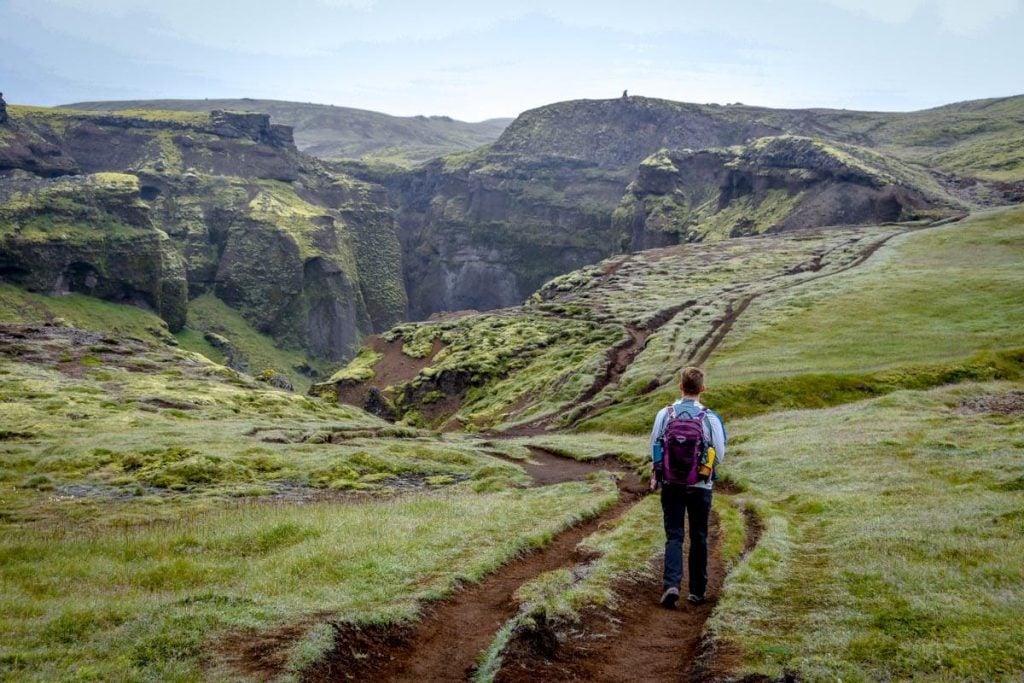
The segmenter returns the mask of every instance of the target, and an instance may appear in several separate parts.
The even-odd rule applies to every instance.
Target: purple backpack
[[[703,423],[707,410],[703,409],[695,417],[683,412],[676,414],[674,406],[670,406],[668,420],[662,436],[662,483],[692,486],[700,481],[699,469],[706,452]]]

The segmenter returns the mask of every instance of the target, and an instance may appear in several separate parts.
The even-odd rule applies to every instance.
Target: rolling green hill
[[[402,165],[418,163],[442,155],[472,149],[489,143],[498,137],[512,119],[492,119],[476,123],[458,121],[445,116],[421,116],[399,117],[366,110],[328,105],[244,98],[236,99],[104,101],[67,104],[67,108],[90,111],[151,110],[201,112],[220,110],[256,112],[269,114],[274,122],[294,127],[297,148],[311,155],[326,159],[358,159],[388,162]]]

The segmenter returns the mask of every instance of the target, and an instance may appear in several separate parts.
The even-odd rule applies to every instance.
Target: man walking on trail
[[[689,517],[690,537],[688,602],[698,605],[704,602],[707,584],[708,528],[716,466],[724,460],[727,437],[720,417],[700,404],[700,395],[705,391],[703,370],[688,366],[682,373],[681,384],[682,397],[672,404],[660,410],[655,419],[650,440],[653,464],[651,491],[661,486],[661,499],[666,537],[663,583],[664,589],[660,604],[673,609],[679,599],[683,572],[684,517]]]

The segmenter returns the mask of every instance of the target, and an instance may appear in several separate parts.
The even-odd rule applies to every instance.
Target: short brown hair
[[[700,368],[691,366],[684,369],[682,373],[680,385],[681,389],[684,394],[693,396],[698,395],[704,390],[704,384],[705,374]]]

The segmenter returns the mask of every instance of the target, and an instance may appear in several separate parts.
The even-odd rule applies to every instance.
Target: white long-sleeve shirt
[[[703,424],[705,441],[716,450],[715,468],[723,462],[726,454],[727,436],[721,418],[711,410],[707,410]],[[656,463],[660,462],[662,457],[662,451],[661,437],[667,425],[669,414],[669,407],[665,407],[658,412],[653,425],[650,442],[652,461]],[[673,405],[677,415],[684,412],[691,416],[696,416],[701,410],[705,410],[705,406],[693,399],[678,399]],[[699,488],[710,489],[714,486],[712,481],[694,483],[693,488]]]

